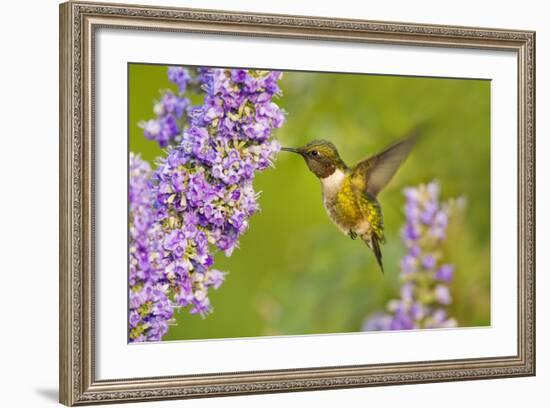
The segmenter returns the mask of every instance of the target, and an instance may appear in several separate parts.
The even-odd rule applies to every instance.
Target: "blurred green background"
[[[209,293],[215,311],[205,319],[191,315],[185,310],[176,314],[178,324],[170,329],[164,340],[246,337],[266,335],[291,335],[359,331],[365,316],[385,308],[388,299],[399,297],[399,261],[405,253],[399,233],[404,220],[402,188],[435,180],[441,183],[442,199],[463,196],[467,201],[466,210],[451,223],[445,250],[447,259],[457,267],[451,289],[453,300],[449,313],[458,320],[459,326],[490,325],[490,81],[349,74],[285,72],[281,85],[284,95],[276,101],[287,113],[287,123],[274,135],[284,146],[298,146],[316,138],[330,139],[339,149],[342,157],[349,165],[384,148],[421,122],[430,123],[422,140],[379,198],[384,211],[387,243],[382,247],[386,274],[381,274],[370,251],[360,240],[352,241],[331,224],[323,208],[319,181],[309,172],[300,156],[282,153],[278,156],[275,168],[258,175],[255,181],[255,189],[262,192],[260,200],[261,212],[252,217],[249,230],[241,239],[239,248],[230,258],[217,254],[214,267],[229,272],[221,289]],[[177,89],[167,79],[167,66],[131,64],[129,70],[129,148],[151,162],[163,152],[155,142],[146,140],[138,123],[153,117],[153,101],[160,99],[162,89]]]

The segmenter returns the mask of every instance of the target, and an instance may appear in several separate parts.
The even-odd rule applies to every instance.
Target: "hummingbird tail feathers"
[[[373,234],[368,240],[366,239],[364,240],[367,245],[371,248],[376,258],[377,262],[380,267],[382,273],[384,273],[384,269],[382,259],[382,253],[380,247],[380,242],[379,238],[375,235]]]

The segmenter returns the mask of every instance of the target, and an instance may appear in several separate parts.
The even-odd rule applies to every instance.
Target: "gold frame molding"
[[[60,349],[60,402],[70,405],[293,391],[525,376],[535,375],[535,32],[526,31],[326,18],[112,4],[69,2],[60,5],[60,251]],[[511,51],[517,53],[518,73],[518,280],[518,348],[515,356],[405,363],[349,366],[182,376],[100,380],[95,379],[94,318],[94,68],[93,54],[95,30],[102,27],[129,29],[208,33],[243,36],[313,39],[482,49]]]

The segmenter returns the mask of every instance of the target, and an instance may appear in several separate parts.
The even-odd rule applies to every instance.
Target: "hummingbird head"
[[[338,169],[345,170],[347,166],[340,157],[337,149],[331,142],[324,140],[314,140],[303,146],[298,148],[292,148],[284,147],[280,150],[292,152],[299,154],[304,158],[308,167],[317,177],[322,179],[330,176]]]

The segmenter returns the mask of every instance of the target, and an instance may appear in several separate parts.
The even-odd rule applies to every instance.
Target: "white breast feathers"
[[[333,196],[339,191],[342,184],[345,178],[345,174],[341,169],[336,169],[330,176],[320,179],[323,189],[323,194],[326,199]]]

